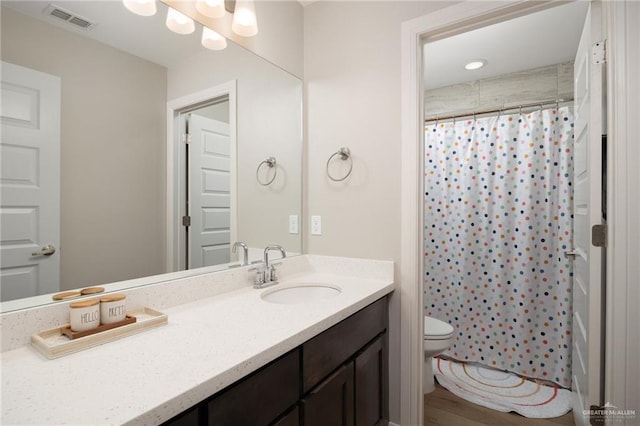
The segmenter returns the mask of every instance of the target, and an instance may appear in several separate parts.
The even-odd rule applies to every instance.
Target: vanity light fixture
[[[156,0],[123,0],[124,6],[130,11],[135,14],[143,16],[152,16],[157,12],[156,5]]]
[[[253,0],[237,0],[236,2],[234,14],[232,22],[232,31],[240,36],[249,37],[256,35],[258,33],[257,20],[255,12],[255,8]]]
[[[227,42],[225,38],[218,33],[214,31],[207,27],[203,27],[201,42],[204,47],[211,50],[222,50],[226,48]]]
[[[471,61],[465,65],[465,69],[468,70],[475,70],[479,69],[483,67],[487,64],[487,60],[483,59],[477,59],[472,61]]]
[[[227,11],[233,14],[231,29],[234,33],[244,37],[250,37],[256,35],[258,31],[254,0],[195,0],[195,9],[201,14],[209,18],[223,18]],[[195,23],[193,19],[168,6],[166,25],[171,31],[185,35],[193,33],[195,29]],[[142,16],[153,16],[156,12],[156,0],[122,0],[124,5],[129,11]],[[227,42],[225,37],[203,25],[201,43],[205,48],[213,50],[221,50],[226,48]]]
[[[226,14],[225,8],[225,4],[224,0],[196,0],[196,4],[195,4],[197,11],[206,16],[212,18],[221,18]]]
[[[193,19],[190,18],[174,9],[169,7],[166,20],[166,25],[170,30],[179,34],[187,35],[193,33],[195,30],[195,25]]]

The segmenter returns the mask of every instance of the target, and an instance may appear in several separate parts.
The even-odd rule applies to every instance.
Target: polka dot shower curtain
[[[570,250],[572,234],[572,165],[573,119],[569,106],[523,113],[432,124],[425,129],[425,271],[424,284],[425,314],[448,322],[455,328],[456,337],[451,349],[443,354],[458,360],[478,363],[532,378],[539,378],[571,387],[571,265],[563,252]]]

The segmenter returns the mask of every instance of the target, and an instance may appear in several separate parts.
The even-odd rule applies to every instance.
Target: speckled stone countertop
[[[155,425],[167,420],[308,340],[393,290],[393,262],[315,256],[301,256],[283,268],[280,286],[298,283],[324,283],[341,287],[341,294],[332,298],[299,304],[276,304],[263,301],[260,295],[271,288],[256,291],[246,281],[234,289],[162,309],[169,317],[169,324],[54,360],[47,360],[28,345],[4,352],[1,356],[2,382],[2,411],[1,424],[36,424],[40,425],[71,424],[95,425],[108,424]],[[228,279],[224,273],[191,279],[218,281]]]

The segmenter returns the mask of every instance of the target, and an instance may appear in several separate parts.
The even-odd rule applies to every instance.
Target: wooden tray
[[[73,331],[69,325],[64,327],[60,328],[61,333],[67,337],[72,340],[94,334],[101,333],[107,330],[119,327],[133,323],[137,321],[136,317],[132,315],[126,315],[124,320],[113,323],[107,324],[101,324],[96,328],[88,330],[82,331]]]
[[[81,337],[71,338],[65,335],[64,331],[69,329],[69,325],[58,327],[33,334],[31,340],[32,346],[49,359],[53,359],[89,348],[155,327],[168,323],[168,315],[147,307],[128,313],[125,320],[119,323],[106,325],[97,332],[90,330],[88,334]]]

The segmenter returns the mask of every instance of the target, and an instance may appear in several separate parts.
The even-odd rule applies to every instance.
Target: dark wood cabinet
[[[219,426],[236,426],[240,425],[249,426],[263,426],[272,422],[299,400],[299,381],[300,361],[299,350],[295,349],[282,357],[259,370],[254,374],[244,379],[213,398],[208,403],[208,424]]]
[[[296,404],[293,409],[275,422],[272,426],[300,426],[300,410]]]
[[[357,355],[354,362],[355,370],[355,426],[367,426],[385,424],[388,419],[388,385],[387,381],[388,361],[386,338],[386,334],[380,336]]]
[[[222,426],[226,425],[239,426],[373,426],[387,423],[388,417],[387,312],[387,298],[383,297],[245,378],[232,385],[165,423],[171,426]]]
[[[324,426],[328,425],[337,426],[354,426],[354,371],[353,362],[341,367],[334,373],[317,386],[303,399],[301,404],[303,412],[303,426]]]
[[[382,298],[320,334],[306,342],[302,346],[303,386],[303,393],[308,391],[330,373],[351,358],[362,348],[379,334],[385,331],[387,322],[387,303],[386,298]]]

